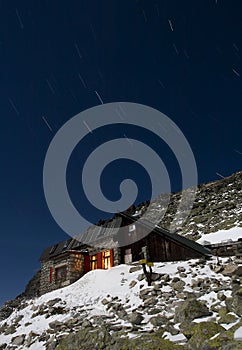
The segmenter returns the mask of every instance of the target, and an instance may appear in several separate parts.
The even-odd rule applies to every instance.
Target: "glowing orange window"
[[[105,269],[110,269],[108,268],[112,267],[111,256],[111,251],[109,250],[102,252],[102,268]]]
[[[97,269],[97,255],[94,255],[90,257],[90,269],[92,270]]]

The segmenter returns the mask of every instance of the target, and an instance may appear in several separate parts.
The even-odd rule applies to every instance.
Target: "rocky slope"
[[[242,343],[237,339],[242,338],[242,261],[233,261],[221,258],[219,266],[216,258],[206,262],[193,260],[179,263],[155,264],[154,284],[148,288],[140,267],[123,265],[107,271],[92,271],[72,285],[40,297],[38,295],[39,271],[27,286],[25,292],[12,301],[6,303],[0,310],[0,349],[38,350],[95,349],[186,349],[219,350],[242,349]],[[203,234],[242,226],[242,171],[227,178],[198,186],[195,202],[185,224],[177,228],[178,233],[196,240]],[[160,225],[168,228],[176,212],[181,193],[171,194],[169,207]],[[163,195],[151,203],[150,221],[159,212],[163,210]],[[143,203],[130,209],[130,214],[137,212],[145,212],[147,204]]]
[[[157,349],[215,350],[242,349],[242,260],[235,261],[224,257],[219,262],[214,258],[207,261],[192,260],[178,263],[155,264],[152,287],[148,287],[140,266],[121,265],[108,270],[97,270],[89,272],[82,278],[70,286],[64,288],[27,301],[22,301],[10,316],[0,322],[0,349],[37,350],[70,350],[104,349],[108,350],[131,349]]]
[[[219,230],[228,229],[235,226],[242,226],[242,172],[238,172],[226,178],[200,185],[197,188],[195,200],[190,214],[185,222],[182,226],[177,225],[177,233],[178,233],[192,239],[196,240],[200,237],[202,233],[206,233],[215,232]],[[171,194],[169,206],[163,219],[159,225],[165,228],[170,228],[170,224],[174,217],[181,197],[181,192],[177,193]],[[164,207],[164,196],[160,195],[156,200],[152,201],[151,206],[152,209],[150,214],[147,218],[152,221],[160,211],[162,211]],[[142,204],[135,209],[138,211],[145,211],[146,205]]]

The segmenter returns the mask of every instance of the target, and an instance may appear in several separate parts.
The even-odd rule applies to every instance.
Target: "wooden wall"
[[[150,248],[148,248],[148,252],[151,261],[155,262],[164,261],[174,261],[185,260],[193,258],[200,258],[202,255],[195,251],[170,240],[164,236],[163,237],[157,233],[151,231],[147,236],[136,242],[121,248],[121,262],[124,263],[124,257],[126,249],[131,249],[132,257],[132,261],[136,261],[141,259],[141,255],[142,247],[146,246]]]

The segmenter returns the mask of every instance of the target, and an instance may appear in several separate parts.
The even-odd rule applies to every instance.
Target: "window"
[[[108,269],[113,266],[113,259],[112,250],[108,250],[106,251],[100,252],[95,255],[90,256],[90,268],[91,270],[98,269]]]
[[[129,232],[135,231],[136,227],[135,228],[135,224],[133,224],[129,226]]]
[[[110,250],[108,250],[102,253],[102,268],[105,269],[109,269],[111,266],[111,257]]]
[[[97,269],[97,255],[92,255],[90,258],[90,269],[92,270]]]
[[[132,261],[132,254],[131,249],[125,249],[124,262],[127,263],[131,263]]]
[[[67,278],[67,267],[68,266],[64,265],[63,266],[56,268],[55,275],[56,281],[65,281]]]

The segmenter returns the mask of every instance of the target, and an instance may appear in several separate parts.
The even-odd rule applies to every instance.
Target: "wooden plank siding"
[[[170,240],[165,237],[163,237],[155,232],[152,232],[145,237],[140,240],[129,245],[121,248],[121,263],[124,263],[124,257],[126,249],[131,249],[132,261],[137,261],[141,259],[141,255],[142,247],[147,246],[148,248],[148,252],[151,261],[155,262],[164,261],[162,262],[169,261],[173,261],[186,260],[192,258],[198,258],[203,255],[189,248],[177,243]]]

